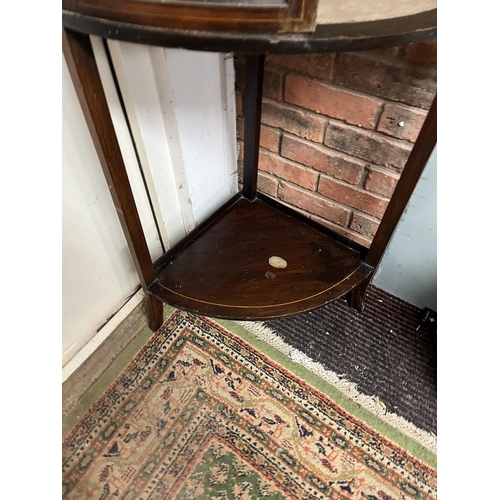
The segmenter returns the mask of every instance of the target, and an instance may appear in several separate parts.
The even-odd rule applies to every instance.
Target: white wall
[[[237,169],[234,67],[232,59],[223,54],[144,46],[125,42],[109,41],[109,46],[124,102],[134,135],[145,176],[157,215],[163,222],[162,238],[167,249],[177,242],[237,192]]]
[[[151,253],[156,260],[162,253],[162,242],[166,249],[208,216],[237,191],[236,160],[234,78],[232,60],[220,54],[168,50],[110,41],[110,48],[141,163],[140,168],[101,40],[92,36],[93,46],[114,124]],[[111,198],[66,66],[63,59],[63,264],[63,366],[73,359],[96,335],[97,330],[121,307],[139,283]],[[159,233],[154,220],[151,204],[157,217]]]
[[[216,209],[237,192],[236,114],[235,103],[234,64],[225,54],[196,52],[177,49],[165,50],[168,73],[172,89],[177,89],[172,95],[181,149],[183,154],[185,171],[195,224],[202,222]]]
[[[114,206],[77,98],[66,64],[63,58],[62,79],[63,94],[62,139],[62,210],[63,272],[62,293],[63,301],[62,334],[63,366],[92,338],[97,331],[135,289],[139,283]]]
[[[408,203],[373,281],[374,285],[408,302],[421,308],[428,307],[437,311],[437,146],[436,146]]]

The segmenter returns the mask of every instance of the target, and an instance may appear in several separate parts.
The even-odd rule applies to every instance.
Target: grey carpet
[[[322,363],[324,367],[339,374],[345,374],[345,378],[357,384],[361,393],[378,396],[390,412],[396,413],[417,426],[429,432],[437,433],[437,372],[436,335],[421,325],[421,310],[371,285],[368,290],[365,310],[361,313],[356,312],[343,300],[336,301],[319,309],[293,317],[266,321],[265,325],[269,327],[287,343],[299,349],[315,361]]]

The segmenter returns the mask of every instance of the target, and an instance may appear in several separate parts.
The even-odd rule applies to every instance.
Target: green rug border
[[[298,377],[305,380],[316,389],[325,394],[354,417],[364,422],[369,426],[401,447],[431,467],[436,468],[437,464],[437,456],[432,452],[417,442],[381,419],[345,395],[331,384],[305,367],[293,361],[280,350],[264,341],[232,320],[211,319],[237,335],[244,340]]]
[[[305,380],[313,387],[326,395],[356,418],[362,421],[375,430],[431,467],[436,468],[437,459],[436,455],[409,437],[403,434],[392,426],[383,421],[351,399],[345,396],[342,392],[307,368],[293,361],[282,352],[232,320],[210,318],[210,320],[220,325],[235,334],[298,377]],[[147,326],[136,336],[83,395],[73,409],[63,416],[62,423],[63,439],[78,421],[105,392],[117,378],[140,350],[154,334]],[[169,306],[164,306],[164,320],[168,319],[176,308]]]

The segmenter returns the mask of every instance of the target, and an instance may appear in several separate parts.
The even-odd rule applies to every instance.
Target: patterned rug
[[[431,451],[372,414],[314,373],[235,323],[227,321],[214,321],[176,310],[151,338],[110,388],[74,427],[63,442],[63,499],[183,499],[335,499],[400,500],[436,498],[436,457]]]

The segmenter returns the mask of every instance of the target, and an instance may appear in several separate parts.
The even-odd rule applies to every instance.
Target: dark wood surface
[[[195,30],[203,29],[217,31],[281,32],[314,31],[318,0],[284,0],[280,2],[261,0],[257,2],[250,0],[243,2],[219,2],[215,1],[189,2],[174,0],[157,1],[145,0],[62,0],[62,9],[107,20],[141,25],[150,27]]]
[[[332,231],[331,229],[320,223],[295,210],[292,206],[285,205],[276,199],[270,197],[261,192],[257,191],[257,198],[287,215],[289,215],[296,219],[324,234],[329,237],[333,237],[336,241],[356,251],[361,257],[363,261],[367,252],[367,248],[339,233]]]
[[[150,295],[147,291],[146,285],[151,281],[153,274],[153,265],[141,224],[121,153],[114,129],[89,38],[88,36],[63,29],[63,51],[74,86],[108,185],[112,198],[134,262],[141,284],[146,291],[147,304],[150,327],[153,331],[161,326],[163,318],[163,307],[161,302]]]
[[[242,198],[218,210],[209,223],[196,230],[159,260],[153,268],[99,78],[88,35],[93,34],[101,37],[145,44],[222,52],[240,52],[260,55],[249,57],[257,73],[250,83],[255,86],[254,98],[246,104],[245,115],[250,124],[259,122],[261,76],[259,68],[265,52],[295,53],[367,50],[428,40],[436,36],[436,10],[404,17],[365,22],[319,25],[310,33],[276,33],[280,29],[294,30],[293,25],[269,24],[267,32],[246,32],[245,21],[255,29],[255,18],[250,17],[238,24],[232,14],[217,15],[213,20],[213,6],[197,11],[206,17],[187,25],[173,20],[182,21],[184,14],[171,9],[165,18],[165,5],[160,2],[129,0],[63,0],[63,25],[82,34],[66,32],[63,44],[69,67],[142,285],[160,300],[153,299],[147,294],[151,329],[161,325],[161,301],[206,315],[239,319],[262,319],[291,315],[321,306],[352,291],[351,304],[362,310],[364,294],[432,149],[432,118],[436,112],[434,103],[369,251],[360,251],[357,244],[331,234],[256,192],[257,159],[252,148],[246,148],[244,194],[248,198],[258,197],[252,202]],[[267,260],[273,255],[285,258],[290,264],[284,269],[271,269]],[[248,127],[244,144],[258,144],[258,127]],[[268,16],[258,6],[252,14],[262,21]],[[300,2],[290,1],[295,10],[286,15],[299,16],[297,9]]]
[[[363,263],[358,252],[338,242],[335,238],[317,230],[259,199],[250,201],[242,197],[186,245],[171,254],[155,272],[155,279],[148,288],[154,295],[171,305],[209,316],[239,319],[261,319],[291,315],[321,306],[345,294],[372,273],[372,268]],[[269,258],[274,256],[280,257],[287,262],[287,267],[280,269],[269,265]]]
[[[437,36],[437,9],[404,17],[363,22],[318,25],[313,33],[257,33],[243,30],[235,31],[217,31],[204,29],[194,30],[175,28],[162,28],[142,25],[136,20],[122,22],[85,14],[75,8],[65,7],[62,13],[63,25],[74,30],[106,38],[151,45],[218,52],[265,53],[312,53],[369,50],[377,48],[384,48],[429,40]]]
[[[391,238],[417,184],[433,150],[437,142],[437,96],[432,105],[409,157],[374,238],[364,260],[368,264],[376,269],[381,261],[390,242]],[[357,310],[362,310],[364,298],[370,280],[366,279],[351,294],[351,303]]]

